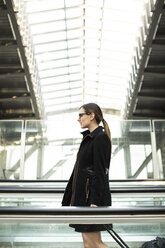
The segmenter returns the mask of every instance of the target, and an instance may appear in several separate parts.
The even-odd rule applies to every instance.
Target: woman
[[[73,171],[66,188],[63,198],[62,202],[62,206],[88,206],[92,207],[103,206],[111,206],[111,197],[109,187],[109,169],[111,153],[111,142],[110,131],[107,122],[104,120],[102,112],[100,108],[97,104],[93,103],[88,103],[80,107],[79,112],[79,117],[78,121],[80,124],[81,128],[85,128],[89,129],[83,132],[82,131],[83,138],[79,148],[75,165]],[[108,246],[102,242],[101,237],[100,231],[106,230],[104,225],[88,224],[70,224],[71,227],[75,228],[75,231],[81,232],[83,237],[84,247],[89,248],[107,248]],[[102,126],[99,126],[100,122],[102,122],[104,127],[105,131],[104,131]]]

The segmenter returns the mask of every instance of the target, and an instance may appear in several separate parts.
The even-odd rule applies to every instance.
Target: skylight
[[[21,1],[15,0],[15,6],[19,9],[18,20],[22,15],[26,22],[26,32],[29,39],[38,72],[38,79],[43,97],[46,116],[54,115],[56,111],[61,110],[69,111],[74,110],[84,103],[93,101],[97,103],[104,109],[112,110],[113,113],[122,113],[125,104],[130,75],[134,56],[137,45],[137,38],[141,35],[140,30],[144,23],[144,18],[146,11],[146,6],[149,1],[141,0],[119,0],[115,1],[111,0],[55,0],[23,0]],[[22,25],[20,20],[20,27]]]

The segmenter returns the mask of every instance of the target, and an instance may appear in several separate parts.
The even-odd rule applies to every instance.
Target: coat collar
[[[84,139],[87,135],[88,136],[92,138],[94,138],[102,129],[103,131],[103,127],[102,126],[98,126],[94,131],[90,133],[90,131],[88,130],[81,132],[81,133],[83,136]]]

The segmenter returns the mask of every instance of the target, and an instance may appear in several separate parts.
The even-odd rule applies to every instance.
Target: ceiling
[[[39,96],[35,91],[32,73],[28,65],[28,60],[25,50],[27,48],[22,40],[20,31],[16,17],[17,13],[14,12],[12,1],[6,1],[5,5],[3,0],[0,0],[0,119],[39,119],[43,117],[46,108],[46,114],[50,116],[68,109],[68,111],[74,111],[81,103],[89,101],[94,101],[102,106],[105,112],[119,116],[121,113],[121,106],[124,106],[124,98],[126,94],[127,84],[123,85],[123,81],[115,80],[117,76],[110,78],[110,74],[118,69],[120,73],[125,73],[129,75],[123,63],[120,68],[112,66],[112,71],[104,72],[107,65],[113,61],[115,65],[115,58],[109,57],[109,49],[101,49],[101,46],[95,50],[89,50],[94,53],[89,56],[94,62],[96,52],[97,61],[107,62],[101,67],[99,62],[90,67],[91,60],[86,64],[88,57],[80,56],[81,52],[83,54],[85,46],[86,56],[89,47],[81,43],[88,41],[83,39],[79,39],[79,44],[75,43],[74,47],[68,48],[73,38],[69,36],[69,32],[73,31],[74,35],[76,30],[69,30],[68,35],[65,39],[67,45],[67,49],[60,48],[53,51],[49,50],[49,54],[45,51],[39,51],[39,46],[44,45],[47,41],[44,43],[41,42],[44,37],[42,33],[42,28],[31,22],[31,31],[33,34],[35,46],[34,53],[38,54],[37,61],[39,76],[42,86]],[[134,71],[131,93],[129,91],[125,112],[125,118],[131,119],[138,118],[164,118],[165,116],[165,27],[165,14],[164,1],[158,0],[152,16],[152,20],[145,43],[142,49],[143,51],[137,67]],[[54,62],[54,66],[50,67],[48,63],[46,69],[43,66],[45,62],[40,54],[50,55],[50,60],[46,62]],[[29,20],[30,22],[33,16],[37,14],[35,10],[31,11],[27,8]],[[65,52],[67,57],[51,57],[55,53],[61,56],[60,53]],[[97,71],[95,77],[89,72],[89,68]],[[84,28],[80,28],[81,34],[85,36]],[[84,27],[84,18],[79,18]],[[81,11],[88,10],[82,6],[80,6]],[[90,35],[91,28],[85,30]],[[125,36],[124,32],[120,33],[121,38]],[[71,50],[75,52],[70,56],[69,54]],[[60,34],[56,31],[57,40]],[[101,13],[102,15],[106,13],[105,9]],[[116,43],[120,48],[122,43]],[[48,73],[53,73],[58,70],[56,75]],[[62,59],[66,63],[62,65]],[[98,5],[97,8],[104,9]],[[100,59],[101,54],[105,55]],[[92,81],[88,76],[93,77]],[[44,101],[44,108],[41,102]],[[66,7],[68,11],[71,7]],[[56,41],[56,45],[61,43]],[[79,74],[75,70],[80,70]],[[123,60],[126,65],[125,57]],[[107,78],[112,84],[108,83]],[[45,11],[39,10],[40,13]],[[80,50],[77,55],[76,51]],[[74,20],[74,17],[69,18]],[[109,34],[112,31],[108,30]],[[123,67],[123,72],[120,71]],[[47,36],[49,32],[47,29]],[[93,49],[95,45],[93,42]],[[66,73],[62,70],[65,69]],[[67,23],[65,18],[65,24]],[[101,18],[102,26],[103,22]],[[60,74],[61,69],[62,75]]]

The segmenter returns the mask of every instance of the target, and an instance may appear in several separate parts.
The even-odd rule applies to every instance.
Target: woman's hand
[[[90,204],[90,207],[96,207],[98,206],[94,204]]]

